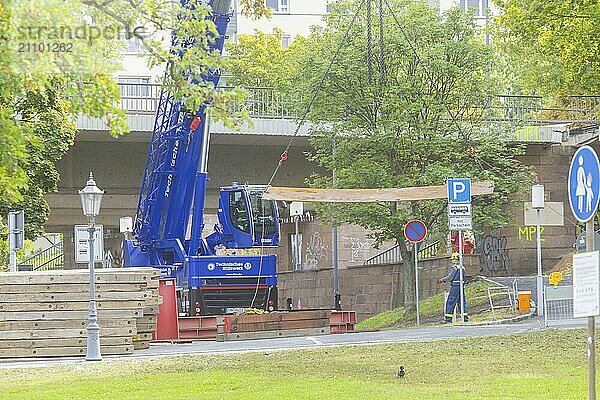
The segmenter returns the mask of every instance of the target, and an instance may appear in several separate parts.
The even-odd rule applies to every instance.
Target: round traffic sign
[[[405,236],[410,242],[414,243],[418,243],[422,241],[425,237],[427,233],[427,229],[425,225],[422,221],[418,220],[411,220],[405,225],[404,232]]]
[[[597,155],[591,146],[583,146],[576,151],[572,159],[569,172],[568,183],[568,191],[571,210],[578,221],[583,222],[589,221],[594,215],[598,206],[600,198],[600,163]]]

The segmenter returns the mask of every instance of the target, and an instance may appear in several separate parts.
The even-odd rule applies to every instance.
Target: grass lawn
[[[0,370],[0,396],[1,400],[18,399],[187,399],[458,399],[462,400],[477,399],[587,399],[587,371],[585,333],[582,329],[498,337],[387,345],[330,348],[231,355],[189,356],[157,359],[87,363],[59,367]],[[405,366],[406,376],[399,379],[395,373],[400,365]]]
[[[510,309],[501,309],[492,314],[490,310],[490,304],[487,289],[495,285],[485,281],[479,281],[465,286],[465,294],[467,301],[467,307],[471,322],[475,323],[485,321],[509,318],[516,316]],[[369,330],[394,329],[416,325],[416,318],[414,313],[405,315],[404,308],[399,306],[399,308],[383,312],[365,320],[360,322],[355,326],[355,330]],[[444,293],[441,293],[419,301],[420,321],[422,325],[433,324],[439,324],[443,318],[444,312]],[[506,293],[492,292],[492,297],[494,301],[495,307],[500,304],[508,304],[508,299]]]

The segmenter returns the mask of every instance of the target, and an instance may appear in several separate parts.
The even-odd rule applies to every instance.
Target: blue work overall
[[[459,307],[459,313],[461,312],[459,303],[460,297],[460,290],[461,280],[464,283],[464,266],[459,265],[454,266],[456,269],[452,277],[450,277],[450,291],[446,301],[444,318],[446,322],[452,322],[455,307],[458,305]],[[467,322],[469,318],[467,312],[466,298],[464,294],[464,285],[463,283],[463,310],[464,312],[463,321]]]

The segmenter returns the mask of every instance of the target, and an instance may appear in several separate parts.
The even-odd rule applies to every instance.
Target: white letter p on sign
[[[458,181],[454,181],[453,183],[452,181],[453,187],[453,199],[455,200],[457,199],[459,194],[465,192],[466,188],[466,185],[462,182]]]

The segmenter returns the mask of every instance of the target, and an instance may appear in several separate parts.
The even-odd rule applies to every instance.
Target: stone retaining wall
[[[369,267],[353,266],[340,270],[340,289],[343,309],[356,311],[358,322],[378,313],[394,308],[395,304],[402,305],[404,293],[397,288],[402,287],[401,277],[399,265],[390,264]],[[293,308],[327,308],[333,306],[333,270],[329,268],[315,271],[289,272],[278,273],[279,289],[279,305],[286,305],[286,298],[292,298]],[[419,262],[419,286],[420,298],[425,298],[444,291],[448,289],[448,285],[440,285],[436,282],[438,278],[447,274],[450,264],[449,258],[435,258]],[[464,257],[464,263],[467,269],[467,275],[477,275],[479,271],[479,257],[469,255]]]

